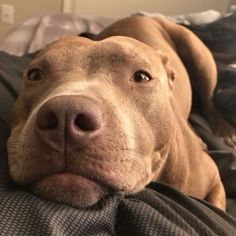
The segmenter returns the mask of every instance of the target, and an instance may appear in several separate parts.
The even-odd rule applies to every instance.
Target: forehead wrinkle
[[[118,67],[122,67],[126,66],[131,63],[130,62],[130,56],[123,52],[123,48],[115,43],[109,42],[101,42],[103,43],[99,43],[92,48],[91,49],[88,55],[87,60],[88,72],[90,73],[94,73],[100,69],[105,67],[110,70],[113,70]]]
[[[135,45],[132,43],[128,42],[120,42],[115,44],[120,47],[120,49],[125,56],[126,56],[130,63],[135,64],[146,66],[150,63],[150,53],[149,48],[146,48],[136,43]]]
[[[125,44],[119,42],[105,41],[99,41],[86,47],[63,47],[53,48],[45,51],[41,53],[33,60],[32,65],[38,65],[48,72],[65,71],[63,72],[83,70],[89,75],[94,73],[103,68],[113,71],[117,69],[121,70],[125,67],[136,64],[144,66],[148,64],[148,60],[147,53],[144,48],[138,45],[134,45],[129,43]]]
[[[94,73],[103,68],[107,68],[111,71],[113,71],[117,69],[122,70],[122,68],[130,66],[135,64],[144,65],[144,66],[148,64],[148,61],[143,57],[145,51],[143,47],[139,47],[135,45],[124,45],[120,43],[109,41],[104,41],[106,42],[101,42],[97,45],[94,45],[89,52],[87,58],[88,58],[87,63],[88,73],[90,74]]]
[[[76,47],[72,48],[64,47],[66,48],[59,48],[55,49],[55,48],[48,51],[38,57],[35,58],[31,64],[31,67],[39,65],[37,66],[41,67],[44,70],[49,72],[50,71],[71,71],[75,70],[79,66],[81,62],[81,58],[84,53],[85,49]]]

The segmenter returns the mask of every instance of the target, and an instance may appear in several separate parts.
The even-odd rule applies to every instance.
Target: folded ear
[[[159,50],[157,52],[159,56],[166,71],[167,77],[169,79],[168,82],[171,89],[173,89],[173,81],[174,81],[176,77],[176,73],[174,69],[172,67],[169,62],[169,58],[168,55]]]

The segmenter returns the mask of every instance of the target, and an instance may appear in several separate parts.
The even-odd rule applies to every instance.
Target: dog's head
[[[8,154],[10,173],[15,182],[28,187],[39,196],[76,206],[85,207],[92,205],[102,198],[113,192],[134,193],[139,191],[160,173],[165,162],[173,133],[174,124],[170,101],[173,74],[168,65],[167,58],[161,53],[133,39],[125,37],[112,37],[102,41],[94,42],[80,37],[69,37],[60,40],[50,45],[39,53],[25,72],[21,91],[13,109],[11,127],[11,133],[8,143]]]

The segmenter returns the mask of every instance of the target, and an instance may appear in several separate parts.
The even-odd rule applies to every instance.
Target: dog
[[[133,16],[118,21],[105,29],[94,40],[73,36],[63,38],[49,45],[34,58],[24,74],[21,91],[13,107],[11,123],[11,132],[7,145],[10,175],[17,184],[24,186],[40,197],[78,207],[85,208],[95,204],[108,195],[119,192],[127,195],[139,192],[152,181],[159,181],[170,184],[184,193],[209,202],[221,209],[225,209],[225,192],[216,165],[206,152],[205,146],[189,125],[188,121],[192,100],[191,84],[198,93],[203,105],[203,109],[210,122],[229,128],[215,109],[212,100],[213,93],[216,83],[216,67],[211,53],[197,37],[187,29],[164,18],[156,19],[140,16]],[[231,138],[226,138],[234,144]]]

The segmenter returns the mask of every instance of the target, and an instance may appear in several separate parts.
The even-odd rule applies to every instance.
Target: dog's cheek
[[[12,130],[9,138],[7,142],[7,149],[8,163],[9,167],[10,175],[15,182],[17,182],[21,181],[21,177],[23,172],[24,172],[23,163],[24,162],[23,157],[21,157],[20,158],[19,153],[21,153],[21,146],[19,142],[19,137],[22,129],[21,126],[17,126]]]
[[[28,168],[32,165],[33,161],[28,157],[30,155],[25,155],[27,150],[29,150],[25,147],[29,145],[23,141],[28,138],[27,137],[22,139],[23,125],[18,125],[12,130],[9,138],[7,144],[7,151],[9,170],[11,178],[18,184],[23,184],[27,183],[30,179],[31,172],[33,172],[32,168]]]
[[[23,104],[23,100],[22,96],[19,95],[19,96],[13,106],[12,111],[11,109],[10,126],[11,130],[16,127],[21,125],[23,122],[23,121],[27,119],[27,114],[25,106]]]
[[[148,122],[152,131],[153,138],[153,142],[152,149],[153,151],[150,156],[151,160],[151,166],[152,180],[157,180],[160,175],[165,164],[171,145],[172,140],[174,135],[175,125],[175,119],[172,108],[168,100],[168,98],[163,95],[161,99],[156,103],[154,102],[152,103],[157,105],[150,108],[150,112],[148,118]]]
[[[10,136],[7,143],[7,151],[9,167],[10,174],[12,178],[17,184],[24,185],[31,183],[36,179],[37,179],[52,172],[52,170],[57,171],[61,170],[63,165],[63,160],[57,158],[55,162],[55,157],[60,155],[57,153],[53,153],[49,155],[46,154],[46,149],[41,145],[43,144],[37,142],[37,138],[33,131],[31,122],[25,123],[19,125],[12,129]]]
[[[152,154],[155,147],[154,138],[152,127],[147,123],[145,119],[139,119],[135,125],[136,126],[134,129],[136,132],[134,136],[136,137],[136,145],[135,149],[136,155],[133,155],[132,158],[131,163],[133,163],[133,167],[132,165],[130,169],[126,175],[127,187],[131,181],[134,185],[129,187],[131,188],[126,191],[132,193],[133,193],[137,192],[143,189],[146,185],[150,183],[153,178],[152,167]]]

